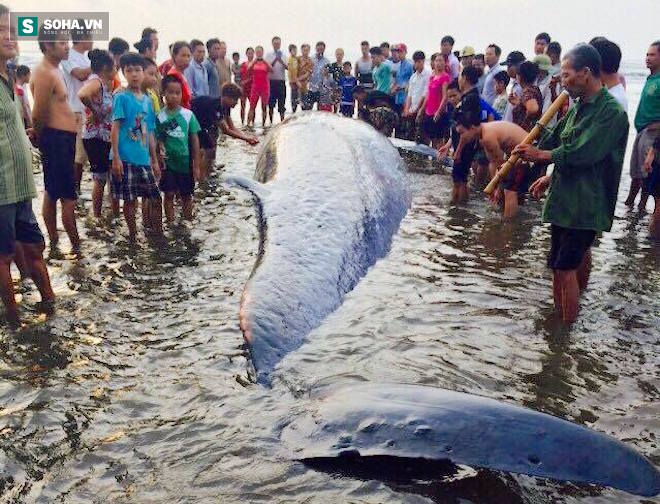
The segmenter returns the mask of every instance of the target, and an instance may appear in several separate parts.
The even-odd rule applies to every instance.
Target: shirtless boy
[[[44,56],[41,62],[35,67],[31,84],[34,103],[32,116],[35,138],[41,152],[43,165],[45,192],[42,213],[49,236],[51,253],[56,249],[58,242],[57,219],[57,201],[61,200],[63,224],[75,254],[79,251],[79,238],[76,225],[75,204],[77,198],[74,162],[76,143],[76,118],[67,101],[67,91],[62,74],[59,69],[60,62],[68,58],[69,48],[68,37],[61,35],[53,41],[45,37],[42,28],[39,33],[39,47]]]
[[[527,134],[524,129],[514,123],[503,121],[497,121],[489,122],[467,128],[461,121],[460,115],[457,119],[457,130],[461,136],[465,135],[466,142],[478,138],[488,158],[488,169],[491,179],[514,148],[523,141]],[[519,194],[527,192],[535,171],[528,164],[518,164],[509,174],[502,184],[502,189],[498,188],[493,197],[495,201],[499,200],[503,189],[504,197],[504,204],[503,215],[506,220],[516,216],[518,209],[518,200]]]

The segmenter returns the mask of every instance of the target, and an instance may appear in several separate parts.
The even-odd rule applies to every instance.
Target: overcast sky
[[[152,26],[158,30],[161,41],[158,56],[159,62],[166,58],[167,45],[175,40],[197,38],[204,40],[214,35],[228,42],[229,52],[238,51],[243,55],[246,46],[260,44],[270,48],[270,37],[275,34],[282,36],[284,46],[294,43],[325,41],[330,54],[337,47],[344,47],[349,58],[354,58],[359,50],[359,42],[364,38],[375,44],[383,41],[407,43],[409,51],[419,48],[429,52],[438,50],[441,37],[450,33],[456,40],[455,50],[470,44],[480,53],[491,42],[497,43],[506,52],[517,48],[530,57],[534,35],[545,30],[566,48],[597,35],[605,36],[621,45],[625,61],[642,61],[650,41],[660,38],[660,0],[633,0],[629,2],[616,2],[601,0],[399,0],[265,0],[243,1],[183,0],[8,0],[0,0],[15,10],[110,11],[110,35],[122,37],[132,44],[137,41],[143,27]],[[22,43],[22,51],[36,50],[36,43]]]

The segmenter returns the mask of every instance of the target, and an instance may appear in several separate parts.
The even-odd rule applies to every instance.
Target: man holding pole
[[[591,262],[590,248],[598,232],[611,230],[629,128],[627,115],[616,101],[601,84],[600,75],[601,59],[595,48],[586,44],[579,44],[564,56],[561,66],[562,85],[576,102],[553,130],[548,132],[537,147],[527,144],[519,144],[512,153],[527,161],[554,164],[553,174],[540,177],[529,189],[536,198],[541,197],[549,186],[550,190],[543,211],[543,221],[551,223],[551,246],[547,264],[553,271],[553,289],[555,305],[565,323],[572,323],[577,317],[579,292],[586,288]]]

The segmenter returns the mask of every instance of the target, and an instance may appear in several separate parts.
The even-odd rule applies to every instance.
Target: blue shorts
[[[13,255],[16,249],[16,242],[31,244],[44,243],[44,238],[41,232],[32,208],[32,200],[4,205],[0,205],[0,255]]]
[[[44,128],[39,141],[39,147],[42,157],[45,190],[52,200],[64,199],[77,200],[76,183],[74,169],[74,164],[76,145],[76,133],[50,128]]]
[[[346,104],[342,103],[340,106],[340,113],[346,117],[353,117],[354,113],[354,104]]]

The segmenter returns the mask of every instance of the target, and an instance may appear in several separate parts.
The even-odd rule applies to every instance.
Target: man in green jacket
[[[37,196],[32,171],[32,160],[27,136],[25,132],[19,101],[15,94],[12,80],[7,69],[7,61],[17,56],[16,33],[10,34],[9,10],[0,3],[0,121],[3,125],[0,129],[0,295],[7,309],[7,319],[14,324],[18,323],[18,313],[10,270],[10,266],[20,245],[25,257],[25,269],[39,288],[44,306],[50,309],[54,297],[46,265],[42,255],[44,248],[44,240],[32,209],[32,199]]]
[[[626,146],[629,126],[627,114],[602,85],[600,78],[601,59],[595,48],[586,44],[580,44],[564,56],[561,66],[562,85],[576,102],[561,121],[540,140],[539,147],[520,145],[513,150],[527,161],[554,164],[553,174],[539,178],[529,189],[536,198],[541,197],[549,186],[549,194],[543,210],[543,221],[551,223],[551,247],[547,264],[553,271],[553,288],[555,305],[565,323],[572,323],[577,318],[579,290],[586,288],[591,262],[590,248],[598,232],[611,230]]]

